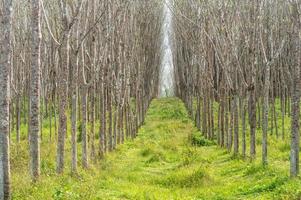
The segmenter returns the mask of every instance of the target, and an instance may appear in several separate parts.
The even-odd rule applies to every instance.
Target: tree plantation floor
[[[26,163],[28,156],[26,142],[18,146],[12,145],[12,189],[13,199],[82,199],[157,199],[161,200],[170,199],[295,199],[301,198],[301,178],[289,179],[289,146],[286,141],[277,141],[271,138],[269,148],[269,167],[265,168],[261,167],[259,156],[261,152],[257,152],[258,156],[256,161],[251,162],[247,159],[233,156],[223,149],[218,147],[212,142],[202,138],[187,115],[184,106],[180,100],[173,98],[165,98],[152,101],[145,123],[141,128],[136,139],[132,141],[127,141],[113,152],[109,153],[101,160],[91,166],[89,170],[80,170],[78,177],[73,177],[68,173],[70,165],[66,165],[66,173],[60,176],[55,174],[55,144],[51,145],[46,141],[41,144],[42,159],[41,164],[42,175],[37,183],[31,183],[30,177],[27,173]],[[66,163],[70,163],[70,145],[68,143],[66,153],[67,158]],[[258,135],[257,149],[260,150],[260,139]]]

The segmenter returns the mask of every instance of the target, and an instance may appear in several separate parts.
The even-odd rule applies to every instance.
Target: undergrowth
[[[208,200],[215,199],[301,199],[301,178],[290,179],[288,175],[289,167],[289,145],[288,138],[281,140],[277,139],[273,136],[269,136],[269,167],[262,167],[260,160],[260,129],[258,136],[257,159],[253,160],[246,159],[230,154],[224,149],[217,147],[216,143],[204,138],[200,132],[196,130],[192,122],[188,117],[184,106],[178,99],[166,98],[153,101],[148,112],[145,124],[139,131],[138,136],[135,140],[128,140],[114,152],[108,154],[102,159],[91,165],[88,170],[83,170],[80,164],[81,148],[78,142],[79,164],[79,171],[77,176],[70,176],[71,150],[69,136],[66,145],[66,160],[65,173],[61,175],[55,175],[55,162],[56,148],[54,134],[51,141],[44,139],[41,145],[41,167],[42,175],[38,182],[32,184],[28,171],[28,144],[24,140],[18,145],[12,142],[12,153],[11,158],[13,199],[19,199],[46,200],[50,199],[61,200],[122,199],[156,199],[160,200],[171,199],[185,200],[200,199]],[[22,126],[22,138],[26,138],[26,126]],[[44,125],[43,133],[49,132],[48,125]]]

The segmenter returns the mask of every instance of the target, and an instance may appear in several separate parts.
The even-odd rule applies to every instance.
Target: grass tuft
[[[214,141],[206,139],[206,138],[199,133],[195,133],[194,135],[193,133],[192,140],[193,141],[191,141],[193,145],[198,146],[212,146],[217,144]]]

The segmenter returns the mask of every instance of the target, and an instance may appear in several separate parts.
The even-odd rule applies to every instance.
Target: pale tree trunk
[[[253,88],[250,90],[249,101],[249,115],[250,133],[250,155],[252,159],[254,159],[256,154],[256,137],[255,133],[256,129],[256,107],[255,92],[255,88]]]
[[[82,139],[81,137],[82,143],[82,164],[84,168],[88,168],[88,146],[87,129],[87,88],[84,86],[83,86],[81,94],[82,98],[82,103],[81,101],[82,107],[82,134],[81,132]]]
[[[91,129],[90,140],[91,148],[90,152],[91,160],[94,161],[95,161],[95,116],[96,118],[95,111],[95,104],[96,100],[95,96],[96,90],[96,86],[94,82],[92,85],[91,91],[92,91],[90,95],[91,95],[91,106],[90,104],[91,112]]]
[[[202,132],[205,137],[207,137],[207,109],[206,111],[207,105],[206,107],[207,103],[207,98],[204,94],[203,100],[202,98],[203,102],[203,104],[202,109],[203,107],[202,115],[203,113],[202,120]],[[205,89],[204,92],[206,91]]]
[[[89,146],[88,139],[87,129],[88,115],[88,85],[86,81],[85,62],[85,47],[86,46],[82,45],[80,50],[81,54],[81,82],[80,92],[81,94],[81,122],[81,134],[82,154],[82,164],[83,168],[88,168],[89,161],[88,160],[89,157],[88,152],[88,144]]]
[[[94,162],[95,160],[95,117],[96,117],[95,113],[96,95],[96,82],[97,81],[93,80],[91,91],[92,91],[90,95],[91,97],[91,123],[91,130],[90,134],[91,152],[90,150],[91,158]],[[92,78],[94,73],[96,74],[97,72],[96,68],[97,62],[97,42],[95,41],[91,43],[92,59],[92,74],[93,72],[92,76],[91,74]],[[92,4],[92,9],[93,23],[95,23],[96,19],[96,14],[95,10],[97,6],[96,1],[94,0],[90,3]],[[96,34],[99,32],[95,32],[92,37],[92,38],[96,38]]]
[[[126,134],[124,133],[126,132],[125,128],[126,108],[125,103],[126,89],[127,91],[126,84],[126,79],[127,81],[126,72],[126,67],[124,66],[122,70],[122,76],[123,78],[121,88],[121,99],[120,110],[121,110],[119,118],[119,128],[121,140],[121,144],[123,144],[126,138],[125,137]],[[123,59],[126,60],[125,55],[125,51],[123,48]]]
[[[234,100],[233,104],[234,120],[234,154],[237,155],[239,154],[239,117],[238,104],[239,98],[238,100],[238,96],[236,93],[234,96],[233,102]]]
[[[71,173],[73,174],[77,173],[77,116],[77,89],[74,89],[72,95],[72,97],[71,120],[72,125],[71,130],[71,138],[72,152]]]
[[[284,122],[285,118],[285,104],[284,106],[285,102],[284,92],[282,89],[281,100],[281,121],[282,127],[281,125],[282,135],[282,140],[286,139],[285,138],[285,125],[284,127],[285,121]],[[283,83],[282,83],[283,85],[285,84]]]
[[[114,150],[117,146],[117,140],[118,142],[117,133],[117,128],[118,120],[117,122],[118,116],[118,102],[117,85],[117,81],[119,80],[115,79],[114,88],[113,86],[114,90],[114,91],[112,95],[113,95],[114,98],[113,109],[114,107],[113,112],[114,112],[113,117],[113,148]]]
[[[4,0],[1,4],[1,14],[0,21],[1,19],[0,32],[0,89],[1,87],[0,96],[0,199],[6,200],[10,199],[10,175],[9,138],[9,113],[10,89],[9,72],[11,67],[10,58],[10,53],[11,29],[12,23],[11,19],[12,1],[10,0]]]
[[[105,96],[105,87],[104,83],[105,79],[104,74],[104,68],[102,68],[101,80],[100,87],[100,122],[99,139],[99,154],[101,158],[105,153],[106,151],[106,144],[105,146],[106,140],[105,141],[106,132],[106,106],[105,101],[106,103]]]
[[[268,160],[267,159],[267,137],[268,121],[269,103],[269,96],[270,78],[270,65],[268,64],[267,63],[266,68],[264,83],[264,88],[263,92],[264,96],[263,109],[263,118],[262,137],[262,163],[263,165],[267,165]]]
[[[299,173],[299,124],[300,112],[299,114],[300,108],[300,73],[299,66],[294,66],[293,80],[293,84],[292,99],[291,98],[292,104],[291,103],[292,107],[291,111],[292,111],[291,117],[292,115],[291,126],[291,143],[290,162],[290,175],[293,177],[297,176]]]
[[[105,154],[108,150],[108,146],[107,131],[107,106],[108,100],[107,102],[108,97],[107,88],[106,84],[104,84],[103,93],[104,91],[103,96],[103,113],[101,117],[102,117],[102,127],[101,127],[103,135],[103,148]]]
[[[220,116],[220,146],[223,147],[225,146],[225,118],[225,100],[226,102],[225,98],[224,89],[223,87],[221,90],[220,105],[221,103]]]
[[[214,120],[214,112],[213,108],[214,104],[214,101],[213,88],[211,92],[211,97],[212,99],[210,105],[210,112],[209,110],[210,116],[211,132],[210,139],[214,140],[213,139],[215,135],[214,134],[214,125],[215,127]]]
[[[233,98],[233,119],[233,128],[234,134],[233,143],[234,149],[233,147],[234,153],[234,155],[238,155],[239,153],[239,111],[238,107],[239,101],[239,97],[238,80],[238,73],[235,68],[235,70],[233,70],[234,77],[233,84],[234,91]]]
[[[108,105],[109,119],[109,126],[108,135],[109,139],[108,144],[108,150],[111,151],[113,150],[113,135],[112,133],[113,129],[112,125],[113,125],[112,107],[112,87],[111,85],[109,89],[108,87],[108,97],[107,95],[108,100],[107,107]],[[111,73],[110,71],[109,73]]]
[[[58,131],[57,162],[57,173],[62,173],[64,169],[65,142],[67,127],[67,118],[66,114],[67,102],[68,97],[67,96],[68,85],[67,80],[67,68],[69,61],[69,53],[67,53],[69,50],[69,39],[68,40],[67,38],[63,45],[61,50],[61,57],[63,60],[62,64],[62,68],[60,80],[59,93],[60,94],[59,101],[59,124]],[[68,39],[69,35],[68,33]]]
[[[198,129],[199,131],[201,127],[200,115],[201,103],[199,92],[197,95],[197,104],[196,115],[195,122]]]
[[[78,79],[79,61],[79,57],[78,53],[76,53],[75,58],[75,66],[72,71],[71,94],[71,143],[71,149],[72,147],[71,154],[71,160],[72,158],[71,165],[71,173],[76,175],[77,171],[77,114],[78,94]],[[79,38],[79,34],[80,24],[78,21],[77,25],[76,36],[78,40]],[[79,46],[79,41],[77,41],[77,45],[75,46]]]
[[[211,114],[210,103],[211,105],[210,91],[208,91],[207,105],[206,103],[207,108],[206,108],[208,113],[207,116],[207,122],[208,120],[207,125],[208,123],[207,138],[210,139],[211,139],[211,134],[212,136],[211,129],[212,131],[211,126],[212,128],[211,123]]]
[[[230,120],[229,124],[228,137],[228,151],[231,152],[233,144],[233,137],[234,121],[234,106],[235,108],[234,103],[235,103],[233,97],[231,97],[230,106],[229,104],[230,112]]]
[[[30,125],[29,123],[30,129],[30,134],[29,136],[30,140],[29,145],[30,143],[30,161],[31,175],[33,180],[36,181],[40,175],[40,87],[40,67],[41,63],[40,52],[41,31],[40,20],[40,0],[31,0],[32,6],[32,51],[31,75],[30,98]]]
[[[17,143],[20,143],[20,133],[21,117],[21,105],[20,94],[17,95],[16,110],[16,119],[17,117],[16,122],[16,139]]]
[[[221,114],[220,116],[221,110],[221,105],[219,102],[218,108],[218,112],[217,112],[218,114],[217,119],[218,117],[217,122],[217,146],[220,146],[221,142],[221,138],[220,134],[221,136],[220,127],[221,127],[220,125],[221,119],[220,121],[221,117]]]
[[[299,120],[300,116],[300,75],[301,71],[300,70],[300,38],[299,34],[300,30],[300,21],[298,21],[299,17],[297,7],[297,3],[292,3],[293,9],[294,23],[295,23],[292,40],[293,44],[292,54],[295,56],[292,68],[293,68],[292,77],[293,77],[292,84],[291,112],[291,140],[290,163],[290,173],[291,177],[296,177],[299,173],[299,130],[300,124]]]
[[[104,110],[104,105],[103,107],[104,102],[103,97],[104,97],[103,90],[103,83],[101,83],[101,86],[100,91],[101,89],[100,98],[100,121],[99,125],[100,123],[99,134],[99,147],[98,154],[101,158],[103,156],[105,151],[104,148],[104,135],[103,124],[104,118],[103,114]]]
[[[229,123],[229,100],[228,102],[227,98],[225,98],[225,120],[224,118],[225,122],[224,120],[225,126],[225,134],[224,136],[226,137],[224,137],[225,145],[223,146],[228,147],[228,139]]]
[[[246,106],[246,102],[245,102],[246,100],[242,97],[243,98],[242,101],[241,109],[241,113],[242,117],[241,115],[242,131],[242,138],[241,142],[242,144],[241,143],[242,149],[242,155],[245,159],[246,153],[246,109],[247,111]]]
[[[67,116],[66,116],[68,96],[68,79],[69,57],[69,48],[70,50],[69,44],[70,32],[69,28],[67,8],[67,4],[65,0],[60,0],[60,5],[62,9],[62,23],[64,28],[63,37],[59,51],[60,57],[60,65],[59,88],[58,87],[59,94],[59,123],[58,132],[57,155],[57,168],[56,170],[58,174],[63,173],[64,169],[65,159],[65,141],[67,129]]]

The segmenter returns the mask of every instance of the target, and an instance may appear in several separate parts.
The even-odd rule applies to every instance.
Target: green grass
[[[258,158],[252,162],[235,157],[215,145],[215,143],[202,137],[188,117],[183,105],[178,99],[166,98],[153,101],[148,112],[145,124],[139,131],[138,137],[132,141],[127,141],[113,152],[106,155],[105,158],[92,165],[89,170],[83,170],[79,166],[79,175],[75,177],[70,176],[70,137],[67,141],[65,174],[60,176],[55,174],[55,142],[46,141],[41,144],[42,158],[41,164],[42,175],[38,183],[31,183],[28,173],[28,148],[27,143],[23,142],[19,145],[12,143],[12,181],[13,199],[33,199],[37,200],[58,199],[102,199],[106,200],[115,199],[156,199],[160,200],[171,199],[187,200],[198,199],[276,199],[301,199],[301,178],[291,180],[288,175],[289,169],[289,144],[287,140],[282,141],[271,137],[269,141],[269,166],[265,168],[260,165],[260,141],[258,145]],[[43,131],[47,133],[47,128]]]

